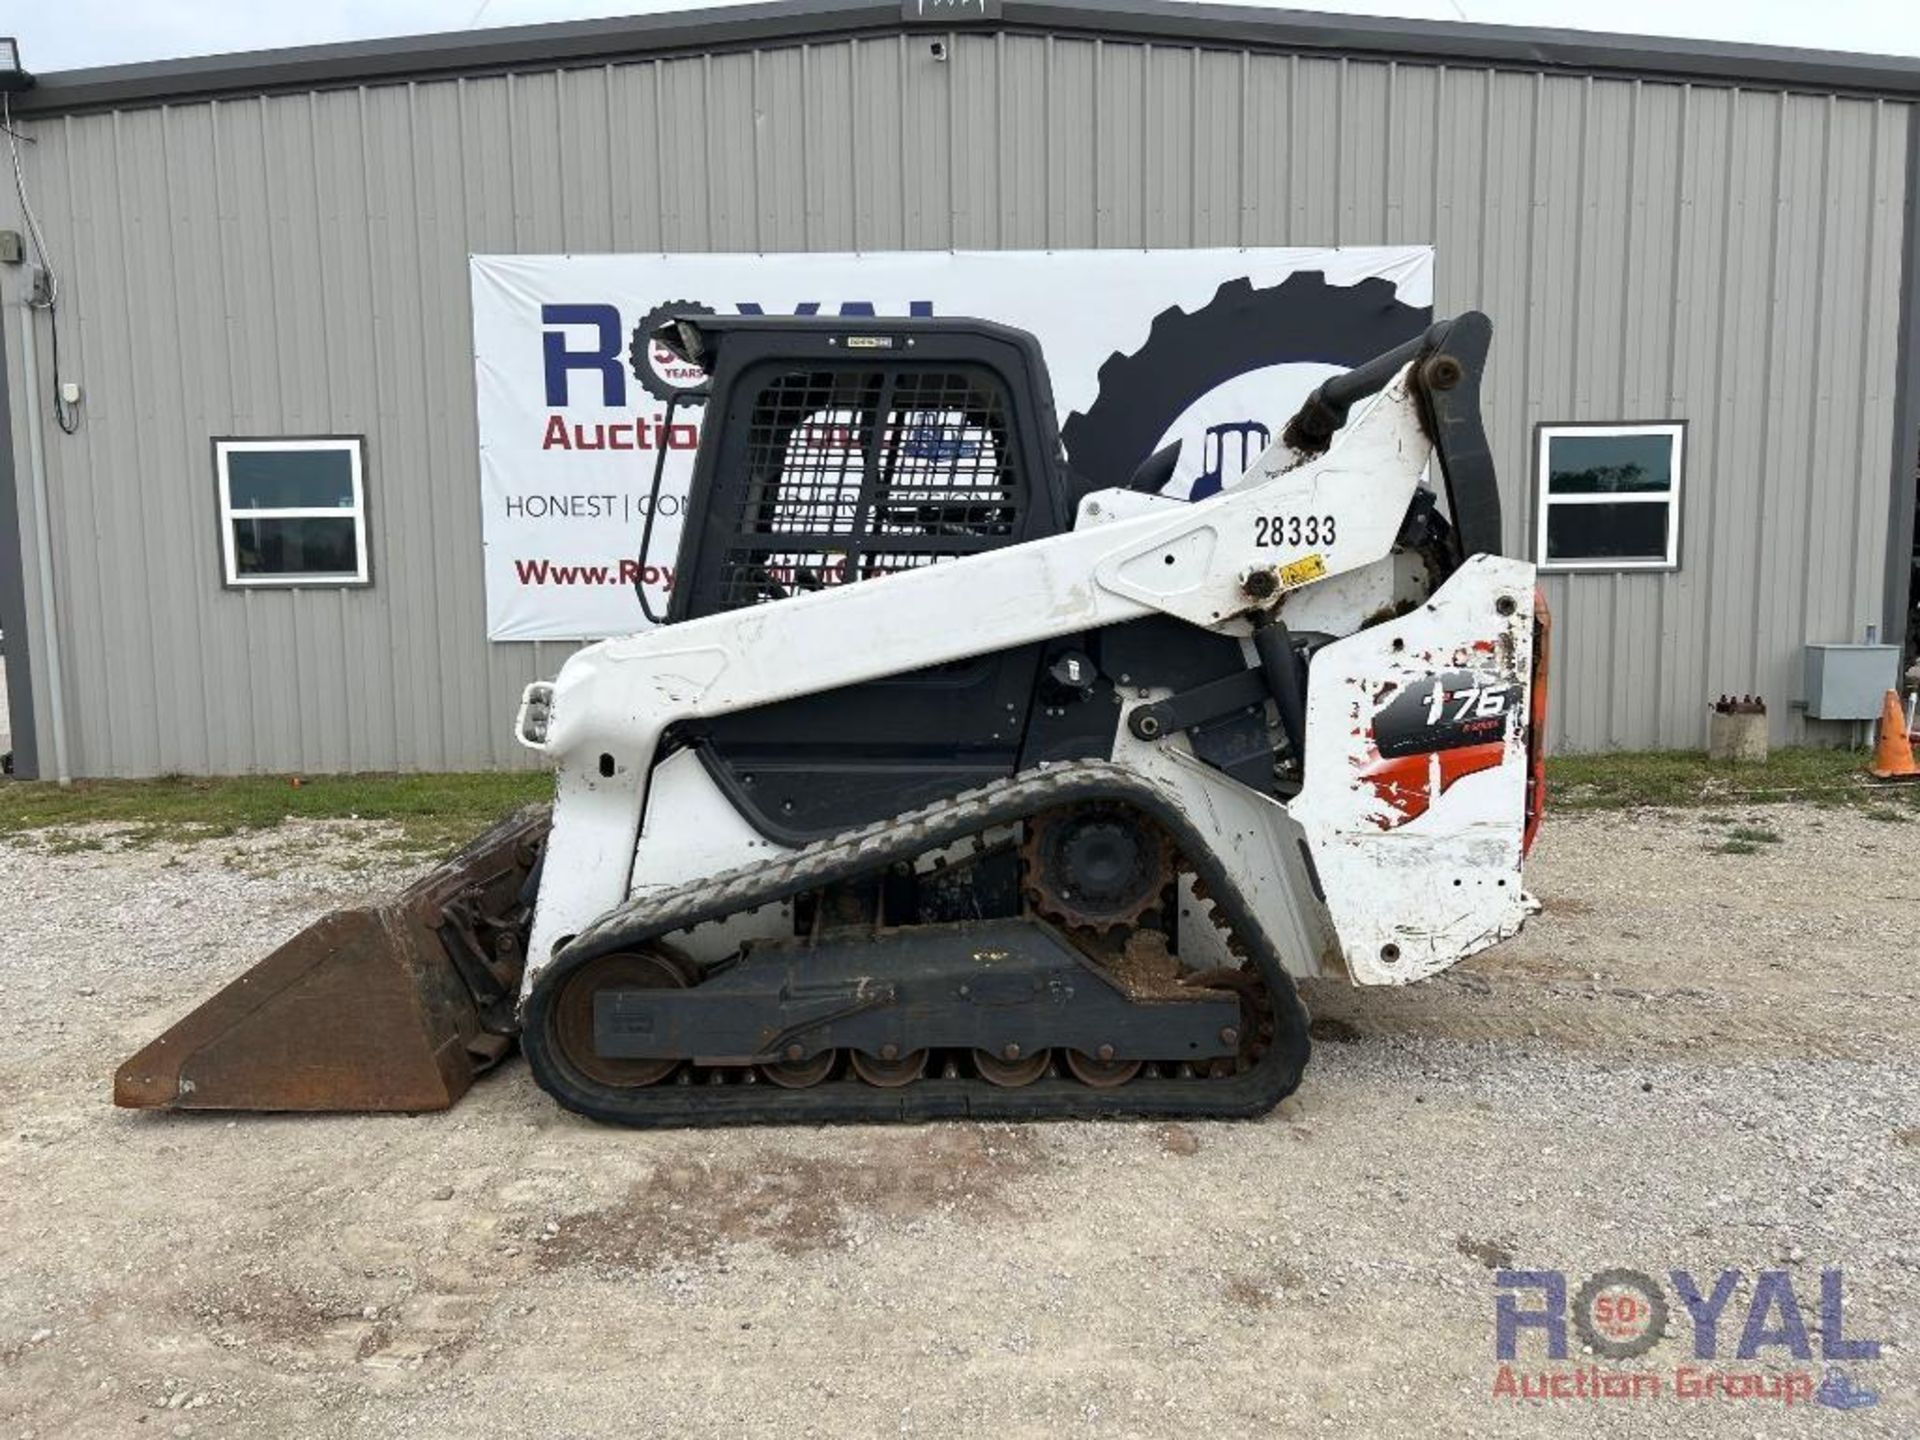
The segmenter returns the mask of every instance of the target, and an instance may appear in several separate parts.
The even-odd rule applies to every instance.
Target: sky
[[[36,73],[137,61],[357,39],[702,7],[697,0],[637,0],[608,4],[585,0],[247,0],[9,0],[0,6],[0,34],[16,34],[25,68]],[[1321,0],[1289,8],[1498,24],[1542,26],[1920,56],[1920,5],[1911,0],[1610,0],[1604,5],[1577,0]]]

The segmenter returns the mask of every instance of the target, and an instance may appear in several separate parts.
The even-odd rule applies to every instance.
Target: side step
[[[549,808],[540,805],[511,816],[386,904],[330,913],[270,954],[118,1067],[113,1102],[121,1107],[277,1111],[419,1111],[447,1109],[514,1045],[514,1015],[534,886],[530,884],[550,822]]]

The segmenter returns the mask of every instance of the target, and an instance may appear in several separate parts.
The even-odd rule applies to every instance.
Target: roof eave
[[[1164,0],[1004,0],[997,19],[906,20],[898,0],[782,0],[764,3],[171,60],[55,73],[12,99],[15,113],[26,116],[483,74],[575,68],[645,58],[928,30],[1089,34],[1117,40],[1600,75],[1920,99],[1920,60],[1715,42],[1276,10]]]

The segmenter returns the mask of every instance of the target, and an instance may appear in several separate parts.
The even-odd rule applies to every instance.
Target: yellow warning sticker
[[[1282,588],[1293,588],[1321,578],[1327,573],[1327,567],[1322,555],[1316,552],[1293,562],[1280,566],[1278,572]]]

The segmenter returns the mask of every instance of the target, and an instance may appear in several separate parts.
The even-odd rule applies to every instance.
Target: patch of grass
[[[1732,841],[1743,842],[1762,845],[1783,843],[1783,838],[1778,832],[1768,828],[1751,826],[1737,826],[1728,831],[1728,838]]]
[[[296,787],[289,776],[171,777],[138,781],[78,781],[66,790],[45,782],[0,781],[0,835],[39,834],[54,853],[105,848],[102,838],[60,833],[82,824],[117,826],[110,840],[120,846],[244,837],[294,819],[360,820],[394,824],[401,833],[381,840],[381,847],[416,855],[454,849],[518,806],[550,797],[552,781],[547,773],[515,771],[468,774],[304,776]],[[1876,821],[1905,821],[1920,805],[1920,786],[1892,791],[1863,781],[1863,755],[1853,751],[1802,748],[1776,751],[1764,766],[1715,764],[1695,752],[1621,752],[1550,757],[1548,764],[1550,811],[1616,810],[1643,806],[1680,807],[1746,805],[1793,801],[1860,806]],[[1703,818],[1715,825],[1731,823],[1733,817],[1717,807]]]
[[[1548,811],[1614,810],[1641,807],[1717,807],[1706,819],[1714,823],[1730,822],[1724,806],[1800,802],[1831,806],[1894,804],[1894,795],[1911,808],[1920,796],[1873,787],[1865,778],[1865,755],[1860,751],[1808,748],[1775,750],[1764,765],[1716,763],[1697,752],[1668,751],[1592,753],[1548,758]]]
[[[1761,847],[1759,844],[1749,841],[1736,839],[1727,839],[1718,846],[1713,848],[1714,853],[1733,855],[1745,855],[1758,853]]]
[[[1866,818],[1874,821],[1886,823],[1909,823],[1911,817],[1896,809],[1880,806],[1870,806],[1863,811]]]
[[[104,839],[94,835],[82,836],[55,832],[46,839],[44,848],[47,853],[63,855],[105,849]]]
[[[552,796],[552,777],[538,771],[467,774],[305,776],[297,786],[288,776],[174,777],[136,781],[78,781],[64,789],[48,782],[0,782],[0,835],[43,834],[47,848],[58,851],[104,848],[100,837],[62,834],[76,825],[103,824],[121,827],[112,838],[121,845],[231,838],[273,828],[290,819],[358,820],[395,824],[401,832],[388,843],[416,854],[443,852],[458,847],[516,808]]]

